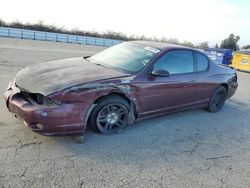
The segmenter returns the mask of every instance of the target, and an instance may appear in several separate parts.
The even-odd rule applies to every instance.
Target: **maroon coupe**
[[[204,108],[211,112],[218,112],[223,106],[226,99],[234,95],[238,86],[236,72],[228,66],[217,65],[204,54],[197,50],[171,44],[141,41],[134,41],[119,44],[90,57],[65,59],[47,62],[30,66],[21,70],[10,84],[4,94],[7,106],[10,112],[20,119],[35,132],[45,135],[83,135],[87,126],[95,131],[107,134],[119,131],[135,121],[142,119],[194,108]]]

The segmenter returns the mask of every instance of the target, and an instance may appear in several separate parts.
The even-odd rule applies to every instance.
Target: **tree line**
[[[2,27],[9,27],[21,29],[27,29],[39,31],[60,33],[76,35],[83,36],[97,37],[111,39],[127,41],[136,40],[144,40],[160,42],[166,42],[185,46],[195,48],[206,49],[210,47],[207,41],[201,42],[200,43],[196,45],[191,42],[187,41],[182,42],[175,38],[169,38],[163,37],[159,38],[155,37],[145,37],[143,34],[142,36],[136,35],[129,35],[129,36],[121,32],[107,31],[102,33],[95,31],[84,31],[80,30],[77,28],[71,29],[73,30],[68,30],[62,27],[58,27],[53,25],[44,24],[42,20],[38,22],[33,24],[27,23],[24,24],[18,21],[8,23],[0,19],[0,23]],[[220,43],[220,48],[228,49],[237,50],[240,48],[237,44],[240,39],[240,37],[233,34],[230,34],[226,39],[222,40],[221,45]],[[243,46],[243,49],[250,49],[250,45],[245,45],[247,46]],[[215,44],[214,48],[219,48],[219,44]]]

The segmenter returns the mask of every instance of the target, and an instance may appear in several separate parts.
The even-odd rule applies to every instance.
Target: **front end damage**
[[[69,135],[82,135],[84,131],[84,115],[86,110],[83,107],[82,103],[60,103],[51,99],[40,94],[36,94],[23,92],[18,89],[13,83],[12,86],[8,88],[4,94],[5,99],[7,107],[12,114],[16,117],[22,120],[26,126],[32,129],[33,131],[43,135],[51,136],[54,135],[60,136]]]
[[[129,98],[131,107],[129,115],[129,124],[132,124],[135,120],[135,104],[132,96],[132,92],[130,83],[124,83],[121,80],[117,82],[101,83],[88,83],[75,86],[59,91],[57,91],[47,96],[39,93],[31,93],[23,91],[14,83],[9,86],[4,94],[7,107],[12,114],[23,121],[25,125],[37,133],[48,136],[61,136],[72,135],[81,136],[85,131],[88,119],[93,109],[97,106],[97,102],[99,98],[112,94],[121,94],[125,97]]]

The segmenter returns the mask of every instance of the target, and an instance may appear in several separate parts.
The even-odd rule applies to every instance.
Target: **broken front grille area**
[[[34,106],[52,106],[57,104],[57,103],[49,98],[42,95],[43,94],[35,93],[30,93],[24,92],[20,91],[22,92],[16,94],[15,97],[16,97],[28,102],[30,104]]]

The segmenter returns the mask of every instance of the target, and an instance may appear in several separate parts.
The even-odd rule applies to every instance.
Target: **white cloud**
[[[164,36],[168,38],[177,38],[181,40],[186,40],[194,42],[208,41],[212,43],[220,42],[223,38],[228,36],[231,32],[236,32],[240,35],[244,26],[243,22],[247,20],[240,21],[237,16],[239,12],[239,8],[229,3],[225,0],[153,0],[128,0],[124,1],[114,0],[98,0],[82,1],[80,0],[62,1],[40,0],[42,1],[27,0],[23,1],[15,0],[1,1],[1,13],[0,17],[8,21],[19,20],[25,22],[35,22],[39,20],[43,20],[47,23],[68,28],[78,27],[79,29],[88,30],[104,31],[109,30],[120,31],[129,34],[135,34],[160,37]],[[248,30],[250,26],[246,26]]]

